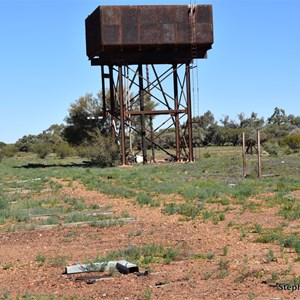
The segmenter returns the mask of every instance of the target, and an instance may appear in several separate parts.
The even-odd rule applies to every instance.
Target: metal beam
[[[191,93],[190,74],[190,68],[189,64],[186,64],[186,74],[185,72],[186,78],[186,86],[187,106],[187,111],[188,117],[187,121],[188,131],[188,135],[189,157],[189,161],[192,162],[193,162],[194,159],[193,154],[193,148],[192,129],[192,120],[191,101]]]
[[[187,113],[187,110],[185,109],[175,110],[169,109],[171,110],[152,110],[154,111],[149,110],[145,111],[146,110],[140,111],[124,111],[125,115],[169,115],[173,115],[181,113]]]
[[[124,111],[124,107],[123,88],[123,81],[122,68],[121,64],[118,68],[119,86],[119,98],[120,108],[120,112],[121,138],[121,145],[122,165],[125,165],[126,163],[125,136],[125,124],[124,117],[125,119]]]
[[[143,164],[146,164],[147,160],[146,138],[145,123],[145,115],[143,112],[141,115],[140,113],[141,125],[141,140],[142,144],[143,160]],[[144,104],[145,106],[144,99],[143,77],[143,68],[142,64],[139,64],[138,66],[139,80],[139,90],[140,106],[140,110],[142,113],[145,109]]]
[[[178,111],[179,109],[178,88],[178,78],[177,67],[174,63],[173,68],[173,78],[174,96],[174,107],[176,112],[175,117],[175,131],[176,149],[176,157],[177,161],[180,161],[180,127]]]

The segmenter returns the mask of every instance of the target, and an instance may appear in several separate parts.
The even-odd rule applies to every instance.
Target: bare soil
[[[255,243],[258,233],[249,230],[244,234],[242,228],[248,228],[258,223],[264,228],[278,227],[284,221],[283,217],[277,215],[278,209],[265,207],[258,211],[244,210],[237,205],[225,213],[226,219],[215,224],[211,219],[204,221],[200,219],[185,221],[180,215],[167,215],[162,213],[162,207],[141,207],[130,199],[115,198],[93,191],[88,191],[83,185],[74,183],[72,188],[64,184],[63,192],[67,195],[84,198],[86,202],[105,206],[111,206],[111,210],[118,216],[126,212],[136,220],[120,226],[101,228],[88,225],[69,227],[60,226],[50,229],[20,230],[0,233],[0,299],[6,289],[12,297],[23,295],[28,291],[32,295],[53,295],[65,297],[75,296],[80,299],[220,299],[300,299],[300,291],[283,291],[271,285],[272,277],[274,282],[279,282],[282,274],[297,277],[300,273],[300,263],[293,260],[297,257],[294,249],[286,248],[282,249],[279,245]],[[83,274],[69,275],[63,274],[65,266],[84,262],[106,254],[110,251],[122,249],[131,246],[143,246],[151,243],[162,244],[166,247],[180,248],[180,256],[169,264],[152,264],[149,276],[124,275],[116,272],[111,280],[97,281],[93,285],[81,280],[76,280],[79,276],[96,274]],[[268,261],[266,257],[271,248],[276,259]],[[292,221],[291,230],[299,228],[299,221]],[[212,259],[202,258],[201,254],[215,254]],[[37,259],[38,255],[46,258],[44,263]],[[207,209],[215,207],[219,204],[206,205]],[[169,200],[177,198],[173,195],[168,195]],[[237,224],[240,226],[228,226],[228,224]],[[296,197],[300,198],[300,193],[296,192]],[[225,253],[224,247],[229,250]]]

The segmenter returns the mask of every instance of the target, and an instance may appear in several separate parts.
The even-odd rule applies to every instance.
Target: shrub
[[[80,156],[83,156],[89,158],[93,164],[103,167],[111,167],[117,165],[120,159],[120,154],[118,148],[118,146],[113,142],[111,138],[99,135],[93,139],[92,143],[80,148]]]
[[[52,144],[45,142],[38,142],[34,144],[33,144],[31,148],[31,151],[37,154],[39,158],[44,159],[45,159],[48,154],[52,152]]]
[[[291,149],[295,150],[300,148],[300,133],[294,133],[284,137],[282,142],[283,142],[284,145],[288,145]]]
[[[13,144],[9,144],[5,145],[2,149],[2,155],[5,157],[13,157],[18,151],[17,147]]]
[[[63,141],[59,142],[55,145],[54,151],[58,157],[59,156],[62,160],[63,159],[66,157],[74,155],[74,150],[67,142]]]
[[[280,146],[276,143],[267,142],[263,144],[263,148],[268,154],[276,156],[278,155],[280,148]]]
[[[178,248],[165,248],[160,244],[147,244],[141,247],[133,246],[126,247],[127,248],[116,251],[109,252],[105,257],[96,258],[94,262],[102,262],[119,259],[125,259],[134,263],[136,263],[142,266],[146,266],[152,263],[164,263],[168,264],[179,256],[180,252]]]
[[[212,155],[208,152],[205,152],[203,156],[205,157],[203,158],[210,158],[211,156]]]
[[[178,214],[183,215],[187,217],[189,217],[193,219],[197,216],[199,215],[203,208],[203,205],[195,203],[188,203],[182,204],[168,203],[170,204],[166,204],[163,209],[163,213],[171,215],[172,214]]]
[[[145,205],[149,205],[151,204],[153,200],[152,200],[151,196],[148,195],[142,192],[143,193],[139,193],[137,196],[137,201],[141,206]]]
[[[8,200],[3,198],[0,196],[0,210],[3,210],[8,208],[9,204]]]

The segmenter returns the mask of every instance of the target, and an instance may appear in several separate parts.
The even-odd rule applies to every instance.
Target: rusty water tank
[[[86,32],[86,49],[87,55],[93,64],[116,64],[121,62],[130,64],[139,63],[173,63],[183,62],[195,58],[202,58],[206,57],[206,53],[211,47],[213,43],[213,28],[212,5],[142,5],[140,6],[100,6],[96,8],[92,14],[87,17],[85,22]]]

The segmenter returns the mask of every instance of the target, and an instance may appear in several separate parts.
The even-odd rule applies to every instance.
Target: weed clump
[[[151,204],[153,200],[152,197],[143,192],[141,194],[140,192],[137,196],[137,201],[141,206],[145,205],[149,205]]]
[[[183,215],[192,219],[194,219],[198,216],[199,216],[204,206],[202,203],[193,203],[187,202],[189,203],[180,204],[170,203],[165,205],[163,209],[163,213],[171,215],[174,214],[178,214]]]
[[[96,257],[95,262],[111,261],[112,260],[125,259],[141,266],[146,266],[152,263],[164,263],[168,264],[177,258],[180,252],[179,249],[173,248],[165,248],[160,244],[148,244],[150,245],[145,245],[141,247],[133,246],[128,247],[121,250],[109,252],[105,257],[97,258]]]

